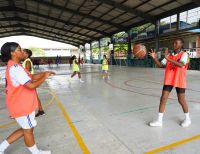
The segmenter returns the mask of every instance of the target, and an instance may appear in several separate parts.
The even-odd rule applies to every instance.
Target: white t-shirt
[[[10,74],[11,81],[14,87],[18,87],[20,85],[24,85],[30,81],[31,81],[31,79],[22,67],[22,66],[16,64],[12,66],[11,65],[9,72],[9,76]]]
[[[179,62],[181,62],[185,64],[186,66],[188,58],[188,54],[185,52],[182,56]],[[165,58],[161,61],[162,65],[166,66],[165,65],[167,64],[167,60]]]

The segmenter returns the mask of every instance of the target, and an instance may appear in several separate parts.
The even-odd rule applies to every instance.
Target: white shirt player
[[[11,65],[9,72],[11,80],[12,83],[14,87],[18,87],[20,85],[24,85],[30,81],[31,81],[31,79],[24,70],[25,69],[21,66],[17,64],[16,64],[12,66]]]

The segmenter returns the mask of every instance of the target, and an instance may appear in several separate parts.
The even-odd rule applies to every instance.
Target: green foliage
[[[127,53],[128,49],[128,44],[115,44],[114,50],[115,48],[114,52],[117,52],[122,51],[126,53]]]
[[[151,23],[149,23],[136,27],[132,28],[131,31],[134,32],[142,33],[147,31],[148,30],[146,29],[151,30],[155,29],[155,25]]]
[[[102,38],[100,41],[101,47],[103,47],[108,46],[108,42],[111,42],[111,39],[109,38]]]
[[[115,34],[114,33],[114,37],[124,37],[129,35],[125,32],[120,32]]]
[[[97,48],[92,48],[92,53],[96,53],[96,55],[99,51],[99,49]]]
[[[32,57],[45,57],[45,51],[43,49],[36,47],[28,47],[30,48],[27,48],[31,50],[33,54]]]
[[[107,46],[101,48],[102,52],[108,52],[109,51],[109,47]]]

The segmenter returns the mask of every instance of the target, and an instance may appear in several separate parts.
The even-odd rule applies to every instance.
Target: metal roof
[[[197,7],[200,4],[199,0],[0,0],[0,37],[4,37],[18,35],[29,35],[48,39],[70,44],[77,46],[99,39],[106,36],[111,36],[117,32],[128,30],[133,27],[139,25],[149,22],[154,23],[158,19],[183,11]]]

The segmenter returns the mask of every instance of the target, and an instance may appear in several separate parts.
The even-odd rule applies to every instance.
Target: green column
[[[100,65],[101,62],[101,57],[102,51],[101,53],[101,48],[100,39],[98,42],[98,49],[99,47],[98,54],[98,59]]]
[[[128,37],[128,49],[127,62],[128,66],[132,65],[131,64],[132,53],[131,48],[131,31],[129,31],[131,30],[127,31]]]
[[[88,61],[87,60],[86,53],[86,49],[85,45],[86,45],[85,43],[83,47],[84,53],[84,62]]]
[[[90,44],[90,64],[92,64],[92,41]]]
[[[115,65],[114,54],[114,47],[113,36],[111,36],[111,44],[113,44],[113,49],[111,53],[110,52],[111,65]],[[113,53],[112,54],[112,52],[113,52]]]
[[[159,30],[160,20],[157,20],[155,24],[155,33],[156,31],[155,36],[155,50],[158,51],[159,51],[159,45],[160,47],[159,42]],[[156,67],[156,65],[157,64],[153,63],[153,67]]]

